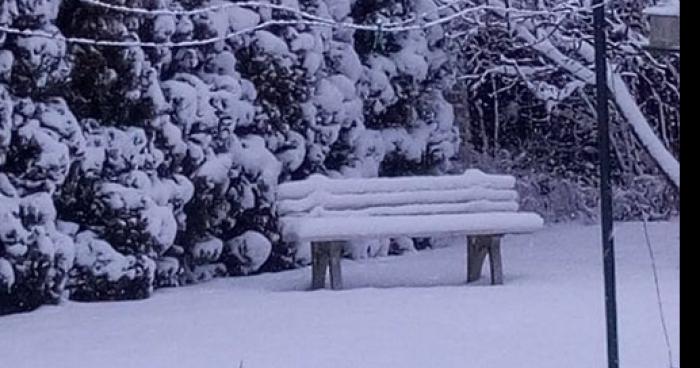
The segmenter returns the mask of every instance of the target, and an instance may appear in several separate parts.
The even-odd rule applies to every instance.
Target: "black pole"
[[[618,348],[616,298],[615,285],[615,265],[612,208],[612,197],[610,179],[610,165],[608,97],[606,55],[605,10],[603,0],[593,0],[594,7],[595,51],[596,87],[597,95],[597,109],[600,169],[601,177],[600,189],[601,193],[601,207],[603,260],[604,270],[608,363],[608,368],[618,368],[619,364]]]

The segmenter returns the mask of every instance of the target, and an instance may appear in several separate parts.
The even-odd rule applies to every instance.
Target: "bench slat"
[[[417,237],[426,237],[439,234],[444,235],[456,235],[460,234],[475,235],[520,233],[534,232],[543,226],[543,219],[535,213],[520,212],[516,213],[507,213],[449,214],[434,215],[402,216],[326,217],[321,218],[303,217],[281,217],[282,235],[286,240],[302,242],[307,241],[322,241],[347,240],[361,238],[385,238],[402,236]]]
[[[356,210],[374,207],[381,207],[411,205],[467,203],[480,200],[486,200],[496,202],[512,202],[517,200],[519,194],[514,190],[495,189],[479,187],[473,187],[468,189],[448,190],[430,190],[406,192],[375,193],[363,194],[345,194],[341,195],[324,192],[315,192],[305,198],[296,200],[286,200],[279,202],[278,212],[282,215],[309,212],[318,206],[326,210]]]
[[[477,186],[494,189],[513,189],[515,185],[515,177],[508,175],[497,175],[487,174],[477,169],[470,169],[459,175],[430,176],[391,177],[373,178],[353,178],[333,179],[320,175],[312,175],[305,180],[288,182],[280,185],[278,189],[278,200],[303,198],[315,191],[324,191],[329,193],[338,194],[378,193],[387,192],[406,192],[428,190],[451,190],[462,189]]]
[[[353,210],[328,210],[320,206],[313,209],[307,212],[287,213],[286,216],[334,217],[365,216],[417,215],[444,214],[468,213],[509,212],[517,212],[519,205],[516,201],[497,201],[480,200],[463,203],[448,203],[407,205],[395,206],[382,206]]]

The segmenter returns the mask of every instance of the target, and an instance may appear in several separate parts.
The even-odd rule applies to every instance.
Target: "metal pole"
[[[599,145],[601,206],[603,262],[604,268],[605,298],[607,337],[608,368],[618,368],[619,364],[615,280],[615,268],[611,188],[610,181],[610,165],[608,97],[606,56],[605,11],[603,0],[593,0],[594,7],[595,57],[598,131]]]

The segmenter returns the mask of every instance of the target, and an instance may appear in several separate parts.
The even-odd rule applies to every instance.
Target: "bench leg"
[[[329,242],[328,245],[330,260],[330,274],[331,288],[334,290],[341,290],[343,287],[342,282],[341,263],[341,259],[343,246],[343,242]]]
[[[336,242],[311,242],[312,252],[312,283],[311,290],[324,289],[327,269],[329,269],[331,286],[332,290],[340,290],[344,287],[342,285],[341,262],[342,252],[343,246],[343,242],[336,241]]]
[[[487,254],[490,243],[490,237],[482,236],[467,236],[467,242],[468,246],[467,253],[467,282],[472,282],[477,280],[480,278],[484,260]]]
[[[324,244],[320,242],[311,242],[312,262],[312,284],[311,289],[314,290],[325,288],[325,282],[326,270],[329,264],[329,257],[328,248],[324,246]]]
[[[501,254],[500,242],[501,238],[500,236],[495,236],[491,238],[491,243],[488,249],[489,258],[490,262],[491,284],[494,285],[499,285],[503,284],[503,276]]]

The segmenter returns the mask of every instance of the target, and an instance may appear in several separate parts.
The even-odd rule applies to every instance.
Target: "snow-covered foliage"
[[[364,102],[364,121],[344,127],[338,147],[341,159],[336,161],[342,164],[336,169],[344,176],[396,176],[423,173],[443,173],[451,170],[451,159],[455,157],[460,145],[459,133],[454,124],[454,116],[451,105],[446,102],[442,92],[449,84],[447,59],[445,55],[446,34],[440,25],[432,28],[395,33],[360,31],[354,35],[354,48],[363,70],[352,74],[344,73],[350,78],[358,77],[356,84],[357,93]],[[427,20],[438,18],[437,3],[429,0],[387,1],[359,0],[354,3],[351,14],[355,22],[375,24],[401,21],[411,14],[432,14]],[[360,65],[347,51],[334,58],[334,62],[341,71],[351,70],[351,66]],[[363,126],[367,128],[366,132],[359,131]]]
[[[593,36],[590,2],[550,0],[540,1],[465,1],[465,7],[487,3],[495,10],[475,13],[450,24],[454,50],[448,54],[454,58],[459,81],[448,98],[454,102],[465,143],[463,155],[465,163],[490,171],[511,173],[518,176],[523,209],[534,210],[551,221],[572,220],[594,220],[598,213],[598,156],[594,69],[591,40]],[[631,0],[606,4],[608,27],[608,59],[613,76],[611,80],[611,137],[616,219],[623,220],[648,218],[667,218],[678,210],[678,176],[680,144],[680,55],[672,53],[657,53],[644,48],[649,34],[649,25],[642,14],[645,8],[659,2],[651,0]]]
[[[390,239],[386,238],[381,239],[362,239],[347,241],[344,247],[344,253],[355,259],[363,259],[373,257],[384,256],[388,255],[390,247]]]
[[[64,295],[76,300],[110,300],[148,297],[156,287],[175,286],[226,275],[242,275],[291,267],[304,256],[295,257],[296,246],[280,241],[275,194],[278,183],[319,173],[331,176],[392,176],[426,172],[439,173],[449,170],[459,145],[452,106],[443,98],[446,70],[443,34],[439,28],[396,35],[296,24],[269,26],[216,42],[188,47],[144,47],[139,42],[171,43],[206,39],[256,27],[267,20],[295,20],[294,12],[264,7],[227,6],[215,11],[176,14],[180,11],[224,4],[215,0],[130,1],[129,8],[169,10],[155,15],[122,11],[78,2],[9,0],[1,4],[0,25],[56,35],[53,39],[30,34],[2,34],[0,38],[0,299],[0,314],[58,301]],[[434,0],[403,0],[401,10],[389,2],[338,0],[269,1],[338,22],[372,23],[377,19],[398,20],[409,11],[425,12],[435,8]],[[68,42],[63,37],[135,42],[126,48]],[[373,255],[389,253],[389,240],[357,246]],[[410,250],[411,246],[403,239],[397,249]]]
[[[43,303],[56,303],[63,296],[68,279],[69,271],[73,268],[76,250],[72,238],[58,230],[56,223],[56,212],[49,194],[42,192],[21,196],[16,193],[11,196],[5,196],[5,190],[13,188],[0,173],[0,182],[4,182],[3,192],[0,196],[0,314],[36,308]]]

